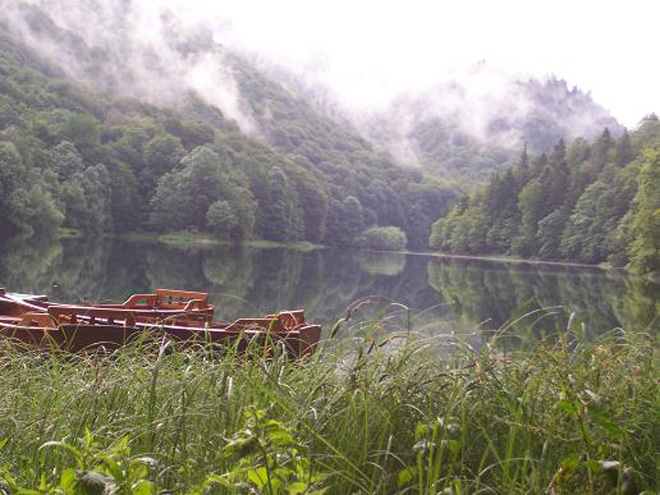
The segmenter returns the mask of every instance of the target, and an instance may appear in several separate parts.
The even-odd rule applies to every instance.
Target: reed
[[[221,357],[207,347],[180,349],[173,343],[145,339],[114,352],[77,355],[29,351],[4,341],[0,350],[0,462],[5,493],[111,493],[143,495],[161,493],[200,494],[204,493],[329,494],[624,494],[659,491],[657,441],[660,436],[657,335],[617,330],[588,343],[570,331],[504,348],[502,333],[476,345],[419,336],[405,327],[402,332],[382,332],[383,317],[375,321],[354,323],[338,331],[308,360],[292,362],[280,353],[266,357],[259,347],[244,353],[228,347]]]

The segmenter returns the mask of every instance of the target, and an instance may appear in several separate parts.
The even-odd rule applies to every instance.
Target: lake
[[[223,246],[177,247],[156,242],[137,242],[115,239],[95,239],[72,238],[51,242],[13,240],[0,245],[0,285],[12,291],[46,293],[55,301],[122,301],[133,292],[146,292],[156,288],[177,288],[209,292],[221,319],[230,320],[239,316],[253,316],[284,309],[305,308],[309,320],[320,322],[328,327],[345,315],[349,306],[365,301],[356,314],[356,320],[378,317],[385,329],[411,329],[432,334],[456,333],[477,335],[491,331],[518,319],[511,327],[510,333],[554,331],[565,326],[572,312],[573,327],[590,337],[617,327],[658,331],[660,304],[660,286],[615,271],[609,272],[596,268],[531,264],[342,249],[305,251],[283,248],[260,248]]]

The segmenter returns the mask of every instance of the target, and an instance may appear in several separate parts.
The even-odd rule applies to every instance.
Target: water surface
[[[658,331],[660,287],[617,272],[606,272],[600,269],[526,264],[340,249],[330,249],[307,252],[282,248],[256,248],[223,246],[182,248],[153,243],[108,239],[76,239],[51,242],[21,241],[6,242],[0,246],[0,285],[14,291],[46,293],[55,301],[122,301],[132,293],[150,291],[156,288],[179,288],[209,292],[221,318],[230,320],[239,316],[258,315],[283,309],[305,308],[310,319],[328,326],[346,314],[347,308],[356,302],[367,299],[371,304],[360,309],[360,314],[385,316],[386,325],[409,327],[431,333],[477,333],[499,328],[522,315],[528,315],[511,328],[515,332],[552,331],[566,325],[570,313],[587,335],[594,335],[619,327]],[[410,319],[401,305],[411,309]]]

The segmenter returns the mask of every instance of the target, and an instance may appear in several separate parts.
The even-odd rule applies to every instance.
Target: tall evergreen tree
[[[615,143],[608,128],[605,128],[601,136],[597,139],[592,147],[592,156],[593,160],[598,167],[601,168],[605,165],[608,160],[608,154],[614,147]]]
[[[626,128],[621,137],[618,141],[616,145],[616,162],[621,168],[633,160],[634,156],[630,139],[630,136]]]
[[[638,191],[636,196],[632,224],[633,240],[629,247],[629,251],[632,269],[640,273],[654,274],[657,278],[660,274],[660,150],[648,150],[645,154],[638,178]]]

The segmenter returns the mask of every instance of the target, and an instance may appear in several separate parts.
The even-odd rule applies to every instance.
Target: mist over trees
[[[417,166],[426,172],[458,183],[466,190],[487,180],[493,172],[509,168],[515,164],[518,151],[525,142],[531,152],[550,152],[558,140],[570,141],[577,137],[593,140],[607,127],[616,138],[625,130],[608,111],[594,101],[590,95],[554,76],[537,79],[502,73],[484,63],[471,72],[457,76],[455,80],[437,84],[420,92],[401,95],[384,108],[364,113],[343,107],[330,89],[306,82],[304,75],[297,77],[281,69],[267,68],[284,85],[304,94],[322,113],[352,124],[373,144],[390,152],[397,162]]]
[[[567,145],[561,140],[550,153],[530,157],[525,148],[515,168],[494,175],[490,182],[454,206],[448,214],[434,223],[430,239],[431,247],[461,254],[506,254],[550,260],[561,260],[592,264],[606,262],[618,266],[628,265],[632,270],[641,273],[657,273],[660,269],[660,218],[657,213],[660,202],[660,120],[652,114],[631,134],[625,133],[618,139],[614,139],[607,128],[591,145],[580,137]]]
[[[242,90],[257,114],[265,135],[261,141],[248,137],[219,110],[191,94],[186,97],[186,105],[181,111],[157,107],[110,93],[95,93],[65,80],[58,70],[0,29],[0,207],[3,236],[25,233],[55,234],[60,226],[94,234],[134,231],[166,232],[183,230],[207,233],[224,240],[240,242],[254,237],[281,242],[308,241],[333,245],[358,245],[363,231],[373,226],[397,226],[411,246],[425,247],[432,222],[458,198],[456,190],[415,170],[397,167],[386,154],[374,150],[365,140],[314,112],[308,105],[240,60],[235,61]]]

